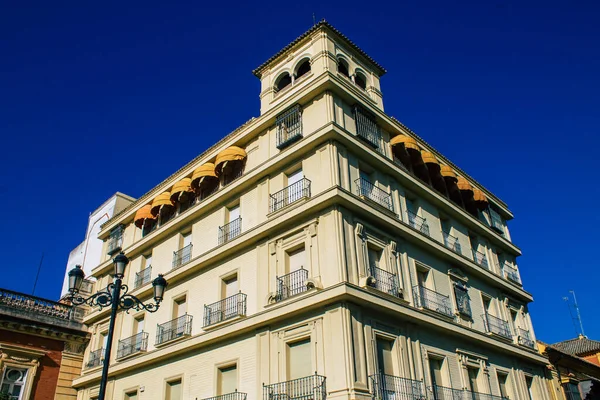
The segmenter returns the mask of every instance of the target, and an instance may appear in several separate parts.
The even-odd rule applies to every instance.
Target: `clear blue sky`
[[[536,298],[531,308],[538,338],[552,342],[575,336],[564,296],[576,290],[587,335],[600,340],[600,320],[597,309],[600,271],[597,259],[599,217],[597,212],[599,184],[600,28],[598,3],[501,1],[445,2],[274,2],[59,2],[4,2],[0,16],[0,132],[2,140],[0,199],[3,262],[0,286],[30,293],[41,254],[46,253],[36,294],[51,298],[58,297],[68,254],[83,238],[88,214],[117,190],[137,198],[216,141],[259,112],[259,82],[250,71],[311,26],[313,11],[318,19],[325,18],[389,70],[381,82],[386,112],[398,118],[510,205],[516,217],[509,225],[515,242],[524,250],[518,261],[526,287]]]

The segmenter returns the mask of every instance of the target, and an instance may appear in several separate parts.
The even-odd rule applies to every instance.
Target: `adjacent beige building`
[[[386,71],[338,30],[321,21],[254,71],[261,82],[261,115],[245,123],[104,224],[98,236],[105,241],[105,260],[92,270],[99,289],[107,284],[112,266],[110,253],[122,249],[131,260],[125,279],[132,294],[150,300],[152,279],[162,272],[170,283],[159,312],[119,314],[108,388],[111,399],[171,399],[267,400],[390,399],[549,399],[544,371],[546,361],[538,352],[528,310],[532,297],[522,286],[516,261],[521,251],[512,241],[506,222],[513,216],[505,204],[400,122],[385,113],[380,78]],[[93,310],[84,319],[93,332],[82,376],[75,381],[79,400],[97,397],[109,310]]]

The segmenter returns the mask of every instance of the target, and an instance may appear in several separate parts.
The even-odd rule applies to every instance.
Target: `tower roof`
[[[571,339],[560,342],[555,343],[551,345],[551,346],[569,354],[580,356],[586,354],[600,352],[600,341],[592,340],[587,338],[586,336],[581,335],[577,338]]]
[[[336,35],[346,44],[361,55],[365,59],[375,67],[379,76],[384,75],[387,71],[379,64],[347,37],[329,23],[323,19],[286,46],[258,67],[252,71],[254,75],[260,78],[264,69],[275,60],[284,54],[301,41],[309,36],[316,31],[324,29],[328,29]]]

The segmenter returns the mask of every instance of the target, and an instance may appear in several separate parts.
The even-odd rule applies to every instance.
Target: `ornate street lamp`
[[[101,309],[105,307],[111,306],[111,312],[101,380],[98,400],[104,400],[107,382],[108,370],[110,360],[116,314],[119,308],[127,312],[131,309],[138,311],[143,309],[149,312],[156,312],[158,309],[163,298],[164,292],[168,284],[165,278],[160,273],[152,282],[155,303],[151,303],[145,304],[135,296],[128,294],[128,286],[121,283],[129,260],[122,251],[113,260],[114,268],[113,281],[103,290],[94,294],[87,298],[82,297],[79,293],[85,275],[79,264],[68,273],[68,279],[70,296],[70,300],[73,305],[78,305],[87,304],[91,306],[99,306]]]

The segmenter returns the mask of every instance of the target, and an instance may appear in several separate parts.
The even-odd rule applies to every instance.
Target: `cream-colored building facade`
[[[546,360],[538,353],[527,305],[533,298],[521,285],[516,260],[521,251],[511,240],[506,221],[513,217],[506,205],[396,119],[385,114],[379,79],[386,71],[334,27],[323,21],[317,24],[253,72],[261,81],[261,112],[104,224],[98,237],[105,240],[106,259],[93,270],[97,290],[108,284],[112,254],[122,249],[131,260],[125,277],[130,293],[150,301],[152,279],[160,273],[170,282],[158,313],[118,314],[107,396],[112,399],[167,399],[278,400],[368,399],[501,399],[549,399],[544,374]],[[86,354],[84,372],[74,383],[80,400],[96,398],[110,310],[92,310],[85,318],[93,336]]]

